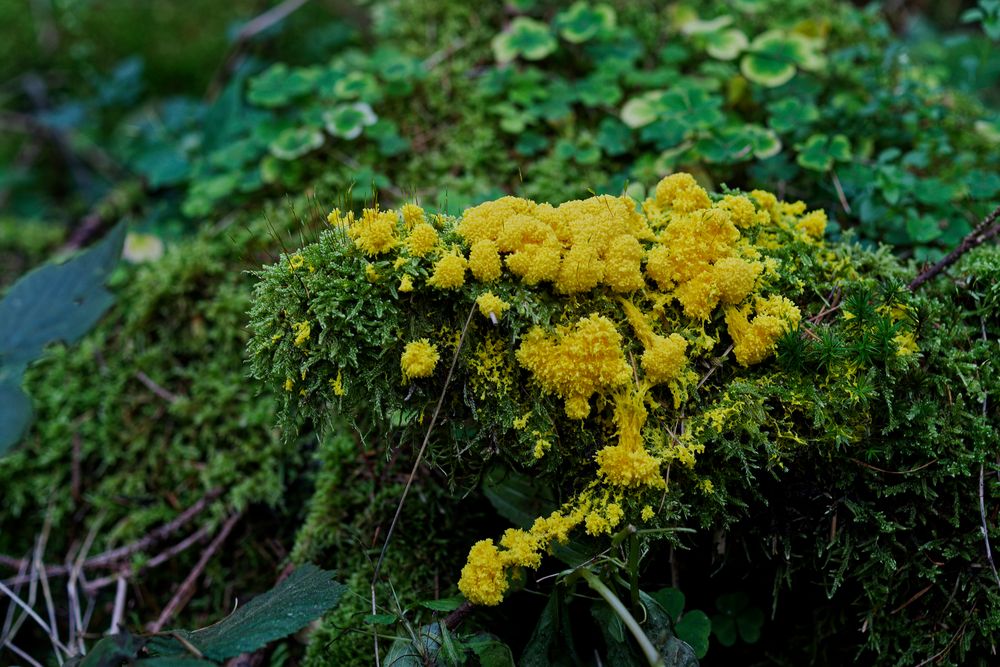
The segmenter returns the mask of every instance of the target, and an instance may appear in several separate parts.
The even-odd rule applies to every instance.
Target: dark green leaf
[[[711,621],[705,613],[699,610],[693,610],[686,613],[675,625],[675,631],[678,638],[689,644],[699,659],[704,657],[708,650],[709,644],[708,640],[711,630]]]
[[[685,600],[685,596],[679,589],[673,588],[665,588],[649,595],[662,606],[669,616],[672,621],[676,622],[684,608]]]
[[[8,448],[19,441],[31,422],[32,412],[32,404],[30,399],[18,385],[10,381],[0,382],[0,455]]]
[[[433,611],[448,612],[452,611],[458,608],[465,600],[464,596],[456,596],[454,597],[436,600],[423,601],[419,603],[422,606]]]
[[[186,638],[207,657],[217,660],[222,660],[255,650],[295,632],[337,605],[347,587],[332,581],[332,574],[311,564],[307,564],[300,567],[272,590],[257,597],[220,622],[205,629],[186,634]]]

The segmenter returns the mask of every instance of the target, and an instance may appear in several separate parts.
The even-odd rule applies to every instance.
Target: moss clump
[[[509,197],[468,210],[461,219],[437,218],[439,246],[417,258],[406,254],[406,223],[401,215],[390,232],[402,241],[373,256],[365,253],[365,217],[332,215],[333,230],[262,271],[251,315],[253,371],[273,387],[284,387],[284,423],[297,428],[336,406],[401,426],[402,443],[430,416],[450,364],[440,363],[429,377],[404,382],[399,362],[409,342],[427,339],[447,362],[455,353],[466,316],[471,316],[441,416],[440,437],[428,456],[458,485],[468,484],[488,461],[531,473],[539,490],[556,489],[558,511],[503,533],[480,530],[462,577],[470,601],[494,605],[514,590],[521,572],[538,567],[546,548],[574,535],[607,536],[626,524],[696,528],[694,535],[652,533],[643,536],[649,587],[662,582],[664,543],[683,548],[672,561],[688,572],[687,591],[709,601],[753,572],[754,601],[794,631],[770,634],[758,647],[729,649],[730,658],[753,661],[765,653],[834,665],[861,655],[874,662],[908,663],[940,653],[960,662],[984,659],[1000,622],[1000,597],[985,559],[978,510],[978,474],[997,436],[997,408],[986,398],[1000,391],[995,342],[1000,333],[996,280],[1000,275],[1000,252],[983,248],[969,255],[951,280],[942,280],[914,295],[905,285],[914,275],[887,252],[817,239],[820,226],[801,202],[784,203],[763,192],[710,197],[690,178],[671,177],[639,208],[595,198],[602,208],[575,201],[565,227],[557,208]],[[495,243],[505,270],[487,286],[469,277],[446,290],[434,282],[438,262],[486,241]],[[610,229],[638,244],[642,286],[623,296],[609,277],[601,236]],[[496,322],[480,315],[476,304],[486,288],[511,306]],[[838,650],[818,654],[817,627],[837,638]],[[291,326],[308,320],[309,340],[296,342]],[[719,575],[719,542],[711,537],[727,536]],[[409,290],[395,289],[409,275]],[[522,264],[519,253],[538,255]]]

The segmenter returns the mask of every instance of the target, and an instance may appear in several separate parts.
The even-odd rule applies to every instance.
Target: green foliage
[[[114,301],[113,295],[105,289],[105,284],[120,255],[125,231],[124,225],[119,225],[99,243],[61,264],[49,264],[24,276],[9,289],[0,301],[0,398],[0,455],[19,440],[31,418],[31,402],[21,389],[22,376],[27,366],[41,356],[45,346],[57,341],[72,344],[93,327]]]
[[[371,664],[368,588],[372,560],[413,461],[404,445],[421,437],[415,403],[437,398],[420,390],[400,401],[396,359],[381,346],[403,331],[416,336],[409,308],[366,309],[372,285],[359,281],[323,292],[320,313],[332,341],[370,340],[343,371],[347,397],[333,397],[322,381],[329,359],[276,357],[266,370],[296,387],[262,391],[246,377],[246,313],[253,304],[250,271],[304,236],[284,199],[289,192],[351,192],[342,209],[368,199],[424,199],[428,209],[450,212],[509,192],[557,202],[593,191],[646,195],[641,184],[680,168],[721,187],[778,189],[828,211],[833,235],[852,228],[867,247],[884,241],[922,262],[954,246],[1000,197],[1000,119],[997,115],[997,2],[983,0],[963,15],[966,31],[947,25],[960,11],[945,2],[907,20],[846,3],[760,0],[678,4],[518,1],[494,4],[378,0],[335,16],[315,2],[256,38],[218,96],[204,90],[224,59],[227,33],[258,8],[193,5],[137,15],[135,9],[56,2],[51,23],[59,32],[59,49],[48,51],[33,12],[0,9],[12,38],[0,47],[14,83],[3,92],[13,120],[39,124],[0,136],[0,196],[12,216],[0,220],[0,286],[37,263],[67,234],[61,226],[27,220],[77,221],[92,211],[108,221],[127,217],[168,243],[164,259],[118,272],[118,306],[75,348],[51,345],[23,376],[38,417],[19,446],[0,462],[0,554],[29,553],[47,515],[53,525],[47,558],[57,561],[93,531],[95,552],[139,538],[218,486],[225,491],[205,514],[209,526],[233,507],[248,511],[245,535],[208,569],[181,622],[195,627],[228,606],[220,580],[243,591],[270,587],[284,557],[336,567],[352,592],[317,625],[305,650],[283,644],[270,659],[320,664]],[[687,599],[712,613],[710,659],[735,665],[767,659],[788,664],[915,664],[933,657],[944,664],[990,664],[989,642],[1000,622],[979,524],[978,472],[986,460],[985,506],[989,513],[997,495],[990,465],[996,434],[999,257],[983,247],[917,296],[900,289],[914,274],[883,251],[837,246],[844,273],[829,281],[788,253],[798,277],[784,286],[813,321],[781,341],[778,360],[746,378],[715,370],[696,407],[719,418],[700,422],[714,494],[681,495],[678,467],[662,510],[696,533],[671,533],[672,557],[640,535],[642,586],[657,591],[677,561]],[[471,617],[459,631],[441,630],[468,545],[558,505],[572,476],[532,469],[529,438],[498,446],[488,424],[518,418],[463,386],[452,392],[386,562],[378,600],[400,600],[376,613],[383,652],[401,636],[399,652],[483,664],[584,662],[597,650],[607,664],[631,664],[640,654],[610,606],[583,600],[557,578],[517,583],[549,599]],[[166,598],[198,557],[196,549],[136,578],[144,596],[126,614],[136,627]],[[658,595],[647,622],[697,648],[706,626],[696,613],[680,614],[675,594]],[[261,298],[299,322],[303,285],[291,284]],[[19,381],[0,384],[0,412],[30,408]],[[588,558],[593,544],[575,540],[555,554],[573,566]],[[524,317],[546,323],[554,311],[545,301],[524,304]],[[44,77],[42,103],[20,84],[33,71]],[[918,351],[901,357],[897,337],[911,328]],[[132,647],[107,643],[105,656],[130,657]],[[319,254],[343,272],[364,266]],[[540,429],[561,406],[540,405]],[[483,420],[455,417],[470,402]],[[95,619],[106,617],[111,603],[102,592]],[[619,544],[611,555],[624,563],[631,551]],[[456,298],[450,320],[465,316]],[[326,424],[318,436],[306,416]],[[632,587],[612,581],[625,600]],[[630,574],[605,561],[606,573]],[[467,446],[485,454],[470,462]]]
[[[159,635],[137,638],[126,631],[100,640],[85,657],[70,660],[67,665],[71,667],[116,667],[124,662],[147,667],[186,667],[190,665],[215,665],[244,653],[251,653],[295,632],[338,604],[345,587],[332,581],[332,574],[309,564],[298,568],[273,589],[256,597],[216,624],[194,631],[175,630]]]

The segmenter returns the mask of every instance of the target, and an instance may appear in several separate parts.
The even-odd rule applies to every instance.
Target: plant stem
[[[664,660],[642,629],[639,624],[621,601],[600,578],[588,569],[582,568],[579,573],[587,581],[588,585],[606,601],[618,615],[628,628],[639,645],[651,667],[665,667]]]
[[[628,526],[631,530],[629,537],[629,543],[628,566],[630,590],[630,602],[632,611],[637,612],[639,608],[638,566],[639,556],[639,543],[634,526]]]

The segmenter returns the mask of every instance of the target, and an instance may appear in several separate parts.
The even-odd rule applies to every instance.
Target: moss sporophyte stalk
[[[733,416],[740,395],[722,391],[713,404],[698,400],[700,386],[719,367],[732,384],[774,356],[779,341],[798,334],[802,315],[795,301],[808,287],[801,275],[840,275],[851,270],[823,240],[826,216],[801,202],[787,203],[764,191],[710,195],[692,176],[680,172],[662,179],[645,201],[607,194],[556,205],[508,196],[469,208],[459,218],[429,214],[412,202],[395,211],[366,208],[359,216],[334,210],[320,239],[263,272],[253,315],[255,372],[286,388],[285,399],[303,413],[317,415],[346,401],[365,401],[385,415],[411,414],[418,424],[436,403],[468,312],[476,310],[455,365],[451,399],[443,406],[443,418],[487,459],[496,455],[516,466],[561,477],[567,490],[558,508],[523,528],[508,528],[498,540],[487,537],[472,545],[458,585],[469,601],[481,605],[499,605],[520,568],[538,569],[544,555],[576,533],[603,538],[629,524],[662,529],[680,522],[664,499],[675,491],[711,497],[716,491],[712,471],[699,469],[699,458],[713,442],[709,435]],[[917,354],[918,340],[902,315],[893,324],[895,355]]]

